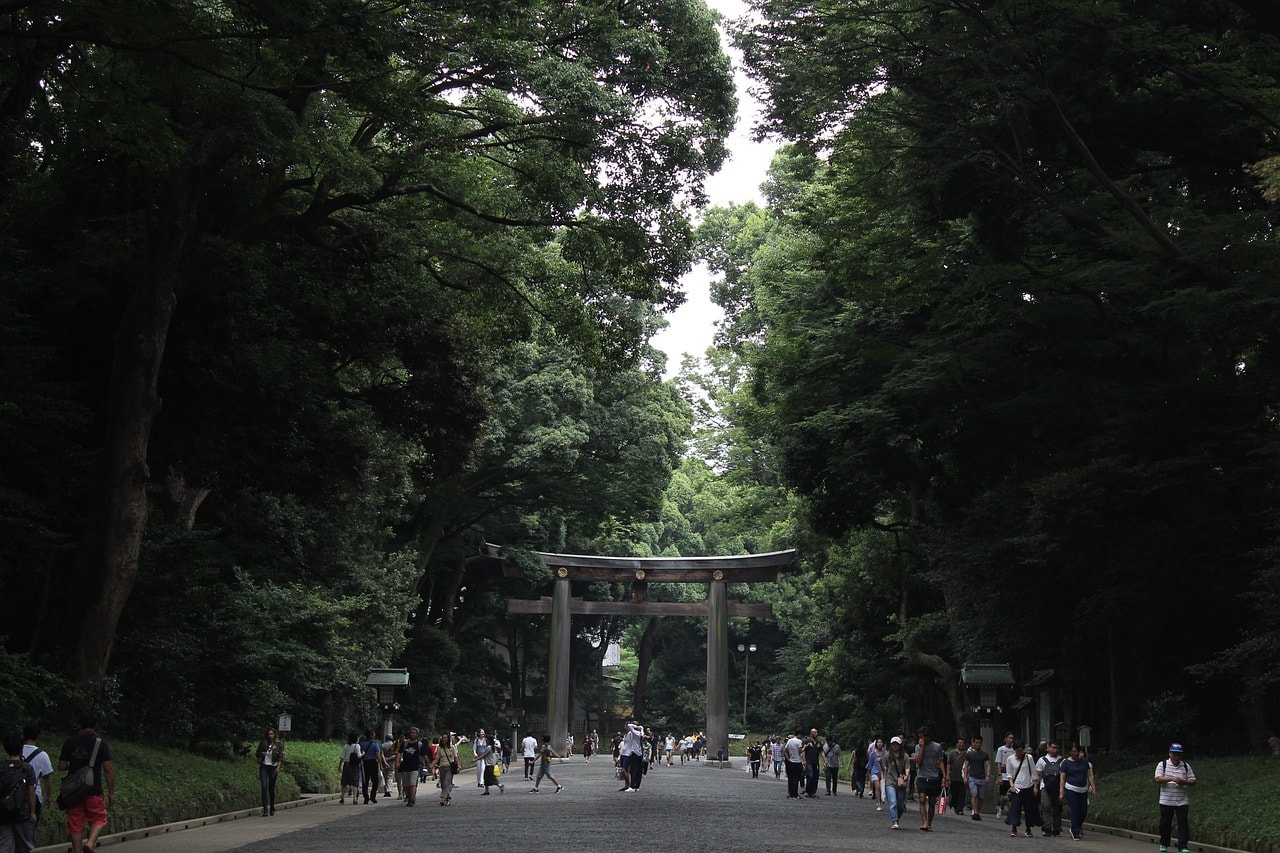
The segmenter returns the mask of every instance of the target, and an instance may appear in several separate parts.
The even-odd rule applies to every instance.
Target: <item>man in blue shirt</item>
[[[381,771],[385,763],[385,758],[382,754],[381,746],[376,737],[373,729],[368,729],[359,744],[363,758],[362,789],[363,803],[377,802],[378,781],[381,777]]]

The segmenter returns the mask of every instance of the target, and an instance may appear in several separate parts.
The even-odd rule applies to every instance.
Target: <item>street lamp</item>
[[[407,669],[371,669],[366,678],[366,686],[376,687],[378,704],[382,712],[382,740],[390,740],[392,732],[392,712],[399,708],[396,699],[396,689],[409,685],[409,674]]]
[[[757,651],[757,644],[738,644],[737,648],[739,652],[744,652],[744,677],[743,700],[743,725],[745,730],[747,723],[747,709],[748,695],[749,673],[749,654]]]

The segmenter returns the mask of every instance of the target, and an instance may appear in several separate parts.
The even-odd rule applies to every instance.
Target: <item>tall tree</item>
[[[150,508],[155,428],[179,304],[219,290],[230,276],[250,269],[270,290],[279,278],[358,290],[372,275],[385,281],[408,311],[446,303],[450,323],[434,362],[367,357],[361,395],[399,391],[402,402],[431,388],[423,373],[455,374],[478,359],[450,357],[549,322],[583,347],[623,361],[635,354],[643,334],[627,302],[676,303],[675,279],[687,264],[687,208],[701,198],[701,179],[720,163],[734,105],[730,76],[707,8],[689,0],[617,4],[380,5],[322,0],[301,7],[269,3],[146,5],[119,3],[20,4],[0,29],[0,63],[7,71],[0,118],[7,219],[20,227],[3,266],[34,284],[20,309],[54,313],[54,305],[80,314],[87,331],[68,376],[104,391],[84,401],[97,420],[79,439],[97,467],[73,570],[54,572],[55,584],[78,592],[74,670],[82,685],[97,690],[108,668],[116,626],[135,584]],[[418,356],[430,338],[419,327]],[[187,478],[196,492],[211,485]]]
[[[1015,654],[1018,668],[1059,667],[1071,692],[1074,718],[1106,719],[1112,743],[1131,731],[1141,701],[1172,684],[1194,693],[1183,666],[1228,642],[1235,591],[1258,574],[1260,548],[1275,538],[1270,489],[1275,431],[1268,414],[1277,391],[1274,211],[1263,204],[1242,164],[1258,162],[1277,149],[1276,72],[1262,57],[1274,49],[1274,17],[1253,4],[1172,4],[1155,9],[1073,2],[915,3],[764,1],[739,36],[748,64],[767,89],[766,128],[830,153],[786,211],[802,261],[755,277],[752,304],[765,331],[755,379],[789,481],[810,497],[820,528],[834,534],[875,526],[902,540],[915,591],[899,618],[947,627],[945,660],[916,659],[950,680],[955,666],[1039,625],[1035,606],[987,616],[990,599],[1035,602],[1066,596],[1069,608],[1061,643]],[[1192,586],[1206,592],[1208,629],[1190,638],[1178,661],[1162,654],[1153,629]],[[1104,694],[1096,673],[1111,673],[1117,687],[1111,709],[1093,703]]]

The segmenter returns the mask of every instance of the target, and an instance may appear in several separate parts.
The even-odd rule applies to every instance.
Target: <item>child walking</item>
[[[539,761],[539,767],[535,781],[535,785],[529,793],[539,793],[539,787],[544,776],[550,779],[552,783],[556,785],[555,792],[559,794],[563,787],[550,772],[551,757],[559,758],[550,745],[551,738],[550,734],[544,734],[538,753]]]

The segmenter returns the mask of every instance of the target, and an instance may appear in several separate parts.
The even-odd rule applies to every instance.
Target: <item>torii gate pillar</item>
[[[566,577],[557,577],[553,586],[548,673],[548,702],[547,719],[554,749],[561,747],[564,742],[564,736],[569,730],[571,620],[570,609],[570,580]]]
[[[712,581],[709,585],[707,624],[707,654],[706,731],[709,756],[714,757],[722,747],[728,757],[728,614],[726,585],[724,581]]]

